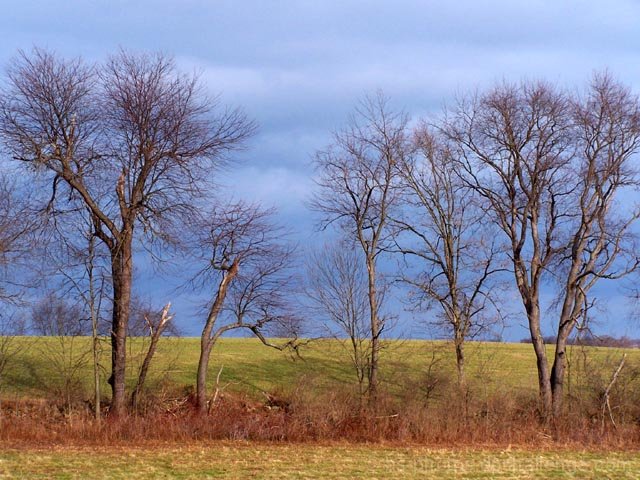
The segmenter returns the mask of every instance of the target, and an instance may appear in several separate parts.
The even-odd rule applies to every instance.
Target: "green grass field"
[[[287,479],[292,478],[447,479],[637,479],[640,475],[640,456],[634,452],[619,453],[554,451],[438,450],[416,447],[398,447],[343,445],[284,445],[233,443],[224,442],[213,444],[143,448],[128,446],[116,448],[64,448],[17,450],[8,449],[0,452],[0,478],[93,478],[137,479],[146,478],[246,478]]]
[[[332,388],[353,383],[354,378],[345,349],[336,340],[321,340],[310,343],[301,350],[301,358],[294,358],[290,355],[264,346],[256,339],[229,338],[220,340],[213,351],[210,365],[209,378],[213,383],[221,367],[220,383],[230,390],[259,395],[261,391],[288,391],[301,382],[313,384],[315,388]],[[92,377],[88,338],[63,339],[38,337],[17,337],[13,345],[21,350],[10,360],[0,384],[2,398],[43,398],[49,396],[53,386],[59,383],[63,370],[68,373],[77,368],[74,374],[86,396],[90,397]],[[535,360],[530,344],[469,342],[467,346],[467,369],[470,380],[485,389],[506,388],[516,391],[534,392],[537,387]],[[429,374],[454,379],[454,358],[451,345],[447,342],[412,340],[388,342],[381,358],[382,380],[391,392],[406,388],[407,382],[420,382]],[[148,378],[149,388],[163,388],[175,392],[181,392],[194,385],[199,349],[199,340],[194,338],[165,338],[161,341]],[[585,351],[589,362],[597,366],[604,378],[608,377],[623,353],[622,349],[573,347],[568,356],[576,366],[584,362]],[[133,339],[129,344],[129,380],[133,382],[146,345],[143,339]],[[100,361],[104,369],[102,379],[106,379],[109,370],[110,350],[106,340]],[[628,364],[640,363],[640,350],[627,350]],[[108,396],[109,390],[105,380],[101,388]]]

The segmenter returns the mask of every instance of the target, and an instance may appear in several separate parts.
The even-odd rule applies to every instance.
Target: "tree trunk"
[[[556,343],[556,348],[553,366],[551,372],[552,408],[553,417],[556,419],[561,416],[563,407],[564,381],[566,365],[566,349],[567,337],[568,335],[563,332],[558,335]]]
[[[465,384],[466,386],[465,369],[464,344],[464,339],[458,334],[456,334],[455,339],[455,343],[456,363],[458,379],[458,385],[461,391],[464,390]]]
[[[94,271],[95,241],[95,237],[90,233],[88,245],[88,256],[87,269],[89,285],[89,306],[92,329],[92,348],[93,360],[94,382],[94,413],[96,421],[100,422],[101,418],[100,378],[99,363],[99,344],[100,342],[98,330],[99,313],[99,305],[101,305],[101,298],[98,302],[98,306],[96,306],[96,297]],[[99,293],[102,297],[102,288]]]
[[[99,338],[94,324],[92,331],[92,343],[93,359],[94,381],[94,413],[95,419],[99,422],[101,418],[101,409],[100,386],[99,356]]]
[[[574,254],[572,267],[569,273],[566,286],[565,295],[558,325],[553,366],[551,372],[552,410],[553,418],[556,419],[562,416],[564,395],[564,383],[566,367],[566,350],[568,339],[572,331],[576,321],[577,316],[580,315],[585,298],[585,294],[583,290],[577,287],[578,263],[577,259],[582,248],[579,248]]]
[[[543,417],[547,419],[552,410],[552,398],[551,383],[548,362],[543,338],[540,327],[540,312],[538,302],[530,302],[530,308],[527,308],[527,313],[532,342],[536,357],[539,387],[539,396],[541,404],[541,412]]]
[[[126,411],[127,403],[125,385],[126,361],[126,344],[127,332],[130,309],[132,278],[132,251],[131,247],[132,239],[131,235],[126,235],[124,239],[120,242],[111,253],[113,292],[113,305],[111,338],[112,354],[112,371],[109,381],[112,391],[112,396],[110,408],[110,414],[114,416],[123,415]]]
[[[207,411],[207,399],[206,380],[210,355],[214,343],[207,332],[206,336],[204,332],[201,338],[201,348],[197,372],[196,399],[196,406],[199,414],[204,415]]]
[[[371,337],[371,358],[369,374],[369,394],[370,404],[375,408],[377,401],[378,381],[378,369],[380,345],[379,341],[380,331],[380,323],[378,315],[378,311],[376,285],[376,276],[374,259],[367,257],[368,283],[368,292],[370,311]]]
[[[367,371],[366,367],[367,363],[366,352],[363,352],[361,342],[356,337],[357,334],[353,333],[350,336],[351,345],[353,353],[353,364],[356,374],[358,382],[358,396],[360,405],[359,410],[361,410],[363,398],[366,392],[364,386],[367,375]]]
[[[564,382],[566,366],[566,350],[568,339],[573,329],[575,317],[581,309],[577,306],[582,304],[583,297],[576,298],[576,290],[568,286],[567,292],[560,317],[555,349],[553,366],[551,372],[552,410],[553,417],[557,419],[561,416],[563,408],[564,386]]]
[[[206,384],[206,379],[210,354],[213,347],[219,335],[224,331],[220,328],[212,335],[213,329],[218,316],[222,308],[228,289],[229,285],[237,275],[240,261],[236,259],[231,266],[228,271],[224,273],[219,285],[215,300],[212,305],[210,310],[201,335],[201,343],[200,356],[198,366],[196,384],[196,406],[199,413],[204,415],[207,411]]]

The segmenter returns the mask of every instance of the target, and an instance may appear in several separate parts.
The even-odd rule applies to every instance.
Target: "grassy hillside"
[[[339,342],[334,340],[316,341],[301,349],[301,359],[264,346],[256,339],[221,339],[213,351],[209,377],[213,383],[221,367],[220,384],[229,389],[259,396],[261,391],[288,391],[303,383],[319,389],[351,385],[354,381],[347,352]],[[20,349],[11,359],[0,382],[2,398],[47,397],[59,386],[64,371],[79,382],[75,389],[83,390],[89,399],[92,379],[90,348],[90,338],[66,338],[18,337],[12,346]],[[409,389],[428,389],[430,385],[441,385],[454,381],[454,359],[451,344],[435,341],[410,340],[388,342],[382,356],[382,380],[391,393]],[[467,364],[469,381],[478,388],[490,391],[497,388],[518,391],[535,391],[538,386],[532,345],[522,344],[470,342],[467,347]],[[149,388],[175,393],[184,392],[194,384],[200,341],[194,338],[163,338],[148,378]],[[588,368],[592,377],[600,376],[606,381],[623,353],[622,349],[573,347],[569,354],[573,370]],[[133,339],[130,343],[129,379],[133,383],[146,346],[145,339]],[[105,379],[109,373],[110,350],[105,339],[101,356],[105,397],[110,392]],[[640,350],[628,350],[627,365],[640,364]]]

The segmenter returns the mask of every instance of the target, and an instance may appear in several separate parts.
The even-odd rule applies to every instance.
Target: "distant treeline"
[[[625,336],[615,337],[608,335],[603,335],[599,336],[595,335],[587,335],[585,336],[572,337],[567,342],[568,345],[576,345],[587,346],[606,347],[629,348],[640,348],[640,339],[636,339]],[[545,344],[556,344],[557,337],[553,335],[543,337]],[[532,343],[531,338],[522,338],[519,343]]]

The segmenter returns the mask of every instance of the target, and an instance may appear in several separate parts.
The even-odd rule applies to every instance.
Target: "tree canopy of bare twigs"
[[[23,267],[27,264],[37,240],[35,233],[39,218],[38,214],[31,208],[30,201],[32,196],[25,186],[10,177],[10,173],[0,173],[0,301],[11,304],[20,303],[21,294],[29,280],[25,276]]]
[[[10,156],[30,171],[38,172],[49,180],[51,192],[46,210],[56,212],[82,207],[90,212],[94,234],[109,249],[113,300],[111,333],[112,337],[111,412],[117,416],[126,409],[125,382],[126,338],[131,292],[133,261],[132,246],[137,232],[147,235],[148,240],[172,241],[173,224],[186,221],[211,184],[212,172],[225,161],[227,153],[239,147],[254,130],[254,125],[238,110],[224,109],[215,98],[206,97],[196,77],[180,74],[171,58],[161,55],[135,55],[121,50],[102,65],[88,65],[79,59],[65,59],[41,49],[34,49],[31,53],[20,52],[7,69],[6,80],[0,93],[0,134]]]

